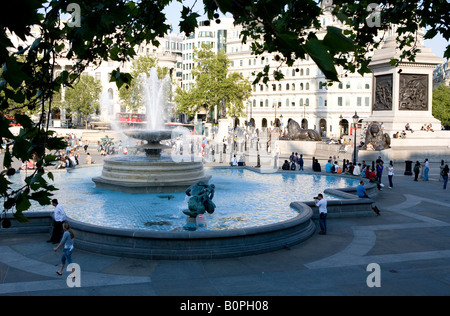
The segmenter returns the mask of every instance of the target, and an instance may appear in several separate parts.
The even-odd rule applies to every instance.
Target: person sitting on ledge
[[[411,131],[412,134],[414,132],[411,128],[408,122],[405,126],[405,130],[407,131]]]
[[[236,155],[234,155],[230,163],[231,166],[237,166],[238,165]]]
[[[333,165],[331,164],[331,160],[328,160],[328,161],[325,167],[326,167],[326,171],[327,173],[331,173],[332,171],[332,167]]]
[[[282,170],[290,170],[290,166],[288,160],[285,160],[284,164],[282,166]]]
[[[367,194],[364,185],[364,181],[361,180],[359,185],[357,187],[357,194],[359,198],[370,198]],[[372,208],[375,213],[379,216],[380,215],[380,211],[376,205],[372,204]]]

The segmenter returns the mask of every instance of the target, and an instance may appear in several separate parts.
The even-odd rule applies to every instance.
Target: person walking
[[[394,169],[393,164],[391,161],[387,169],[388,173],[389,187],[390,189],[393,188],[393,181]]]
[[[377,162],[376,169],[376,173],[377,179],[380,184],[382,183],[382,180],[381,180],[384,167],[383,165],[383,161],[380,159],[381,160]]]
[[[446,190],[447,188],[448,179],[449,175],[449,166],[447,165],[445,165],[441,174],[444,182],[443,189]]]
[[[300,154],[300,156],[298,160],[299,167],[299,171],[303,171],[304,170],[303,167],[304,165],[303,154]]]
[[[51,238],[46,242],[51,242],[55,244],[58,243],[61,239],[62,234],[63,230],[63,224],[66,218],[66,215],[63,207],[59,204],[57,199],[53,199],[51,204],[55,207],[54,209],[53,220],[53,229]]]
[[[428,159],[425,159],[424,170],[424,181],[428,181],[429,179],[429,177],[428,176],[430,167]]]
[[[440,182],[442,178],[442,182],[443,180],[443,178],[442,173],[445,166],[445,164],[444,160],[441,160],[440,168],[440,172],[439,175],[440,173],[439,182]]]
[[[420,168],[421,166],[419,161],[416,161],[416,163],[413,169],[414,173],[414,181],[418,181],[418,177],[420,172]]]
[[[326,221],[327,213],[327,201],[320,192],[317,197],[316,199],[315,197],[315,204],[318,208],[319,214],[319,224],[320,230],[319,234],[324,235],[326,235],[327,229]]]
[[[66,263],[71,264],[72,262],[72,255],[74,248],[73,240],[75,237],[73,232],[68,222],[64,222],[63,226],[64,232],[64,233],[60,242],[53,250],[56,252],[62,245],[63,247],[63,254],[61,258],[61,265],[60,270],[56,271],[57,275],[62,275],[62,273]]]

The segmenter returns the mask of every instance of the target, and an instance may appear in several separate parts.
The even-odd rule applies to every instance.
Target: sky
[[[195,2],[194,11],[204,17],[203,0],[191,0],[183,1],[183,4],[179,3],[177,0],[173,0],[169,6],[163,11],[166,15],[168,23],[173,25],[173,31],[175,34],[179,33],[179,29],[178,24],[180,20],[181,12],[183,5],[191,7]],[[439,57],[443,58],[444,51],[449,42],[444,39],[439,33],[432,39],[424,41],[425,46],[430,47],[435,54]],[[220,16],[223,17],[223,15]]]

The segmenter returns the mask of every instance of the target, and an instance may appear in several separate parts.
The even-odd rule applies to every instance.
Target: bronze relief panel
[[[393,100],[392,96],[393,92],[393,75],[391,74],[385,75],[375,76],[375,85],[374,96],[373,111],[377,111],[392,110]]]
[[[424,74],[400,74],[399,95],[399,110],[404,110],[427,111],[428,109],[428,75]]]

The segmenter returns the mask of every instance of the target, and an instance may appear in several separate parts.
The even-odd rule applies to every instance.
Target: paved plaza
[[[444,191],[439,178],[437,165],[432,165],[429,181],[414,182],[412,176],[403,176],[404,164],[395,164],[394,189],[386,187],[374,198],[382,216],[328,219],[328,234],[324,236],[316,234],[303,243],[278,251],[257,255],[234,258],[207,260],[147,260],[115,257],[75,250],[73,259],[81,268],[80,287],[69,287],[67,281],[68,272],[59,277],[57,273],[61,252],[55,253],[52,244],[46,243],[49,234],[2,236],[0,240],[0,295],[87,295],[91,296],[116,295],[185,296],[286,296],[309,295],[450,295],[450,190]],[[387,185],[387,175],[382,181]],[[310,164],[307,159],[306,165],[309,170]]]

